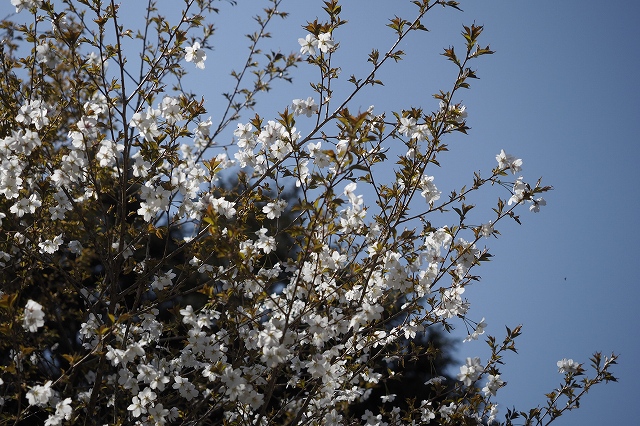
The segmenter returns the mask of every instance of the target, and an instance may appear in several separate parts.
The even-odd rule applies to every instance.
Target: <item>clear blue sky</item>
[[[592,351],[620,353],[620,364],[613,370],[621,382],[598,386],[584,399],[582,408],[558,419],[557,425],[637,424],[636,403],[640,372],[635,365],[640,356],[638,337],[640,287],[635,266],[640,235],[637,217],[640,206],[639,171],[640,86],[636,75],[640,65],[640,49],[637,38],[640,4],[628,1],[558,0],[460,0],[465,13],[438,9],[423,22],[431,30],[402,45],[408,58],[379,74],[387,86],[355,99],[353,110],[375,104],[377,112],[396,110],[410,106],[437,107],[430,94],[449,87],[454,69],[438,53],[451,44],[462,47],[461,25],[475,23],[486,26],[481,40],[497,52],[474,63],[480,79],[458,98],[467,106],[470,135],[451,139],[450,152],[436,180],[443,192],[461,186],[474,170],[487,170],[495,165],[495,156],[502,148],[524,160],[523,174],[532,181],[539,177],[556,189],[545,197],[549,205],[536,215],[523,211],[523,225],[499,226],[503,238],[488,242],[495,259],[477,271],[483,280],[466,291],[473,304],[470,316],[476,320],[485,317],[489,325],[487,333],[501,337],[505,326],[525,325],[517,344],[521,354],[507,356],[502,378],[509,384],[497,397],[502,417],[507,406],[528,409],[545,402],[544,394],[561,382],[555,362],[564,357],[587,363]],[[368,69],[366,57],[373,46],[385,52],[393,35],[384,25],[394,13],[410,20],[416,8],[407,0],[343,0],[343,18],[351,21],[334,34],[341,46],[334,63],[342,68],[344,79],[352,73],[363,75]],[[193,86],[201,88],[215,121],[223,102],[218,94],[229,89],[228,71],[243,64],[251,16],[268,3],[261,0],[241,1],[234,8],[221,1],[215,52],[209,52],[205,71],[193,72]],[[265,47],[297,52],[304,22],[322,16],[319,0],[284,0],[282,8],[292,15],[272,28],[272,44]],[[295,85],[277,84],[272,92],[259,96],[257,112],[268,119],[294,99],[313,95],[307,82],[316,76],[305,63],[294,75]],[[459,358],[488,354],[483,342],[461,344]],[[12,10],[9,0],[1,0],[0,14],[4,16]],[[161,0],[158,5],[176,7],[183,2]],[[461,323],[457,332],[461,340],[465,333]],[[142,16],[131,12],[126,19]],[[167,13],[170,22],[178,18]]]

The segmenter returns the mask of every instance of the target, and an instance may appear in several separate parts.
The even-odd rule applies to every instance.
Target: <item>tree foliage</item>
[[[243,68],[231,72],[234,84],[225,94],[222,115],[211,118],[207,100],[187,89],[189,78],[202,78],[211,51],[220,4],[211,0],[185,0],[180,15],[167,17],[153,0],[148,2],[144,28],[127,28],[122,21],[128,5],[103,0],[10,0],[18,13],[2,21],[0,96],[0,418],[3,424],[426,424],[477,424],[498,422],[495,395],[505,384],[499,375],[505,351],[514,351],[520,327],[509,329],[502,340],[489,335],[490,359],[468,358],[455,377],[446,377],[448,339],[435,331],[464,322],[473,340],[484,334],[485,323],[469,319],[465,288],[478,280],[477,267],[492,258],[481,240],[500,235],[495,226],[510,218],[520,223],[520,209],[539,210],[550,187],[521,178],[522,160],[501,151],[495,167],[472,175],[468,184],[443,196],[435,177],[450,134],[468,132],[466,107],[456,99],[478,77],[471,64],[493,51],[480,43],[482,25],[463,26],[462,44],[445,48],[442,55],[453,64],[451,86],[435,92],[436,110],[411,107],[399,111],[355,110],[353,97],[381,85],[379,70],[405,58],[399,43],[425,35],[427,18],[460,9],[458,1],[416,1],[414,18],[393,17],[387,26],[396,38],[389,48],[374,49],[368,56],[369,73],[343,77],[333,55],[339,50],[348,24],[338,0],[323,1],[324,16],[308,22],[300,31],[300,51],[287,54],[266,48],[274,22],[287,17],[282,0],[273,0],[257,15]],[[582,365],[571,360],[558,361],[564,382],[547,396],[547,405],[528,411],[507,410],[505,424],[546,424],[577,406],[592,385],[616,379],[609,370],[617,358],[595,354],[591,379]],[[316,69],[319,79],[275,117],[260,116],[257,94],[270,91],[277,80],[290,81],[300,66]],[[492,211],[478,213],[471,199],[501,190]],[[341,79],[352,83],[350,90],[335,89]]]

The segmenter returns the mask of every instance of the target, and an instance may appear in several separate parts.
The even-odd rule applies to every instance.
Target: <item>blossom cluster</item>
[[[371,108],[354,114],[345,103],[334,112],[329,111],[337,69],[329,66],[329,57],[340,48],[336,29],[343,23],[337,1],[325,2],[329,22],[308,24],[306,37],[298,39],[301,53],[321,70],[322,83],[310,85],[315,93],[300,93],[278,117],[248,119],[240,114],[252,107],[254,94],[265,89],[268,79],[286,78],[287,69],[276,66],[280,54],[268,55],[264,70],[253,70],[255,91],[240,84],[245,73],[232,73],[239,83],[217,128],[198,95],[183,89],[184,62],[205,68],[208,31],[187,46],[187,33],[197,27],[202,15],[184,13],[178,26],[157,26],[159,47],[144,44],[142,71],[133,88],[121,75],[133,76],[117,47],[98,44],[100,56],[80,53],[88,38],[70,39],[88,30],[88,22],[66,22],[65,29],[43,34],[31,55],[40,80],[15,83],[31,95],[17,99],[8,120],[11,128],[0,139],[0,204],[0,265],[6,272],[0,296],[0,331],[8,336],[1,344],[10,366],[3,365],[3,414],[15,408],[14,421],[45,413],[49,426],[91,417],[97,422],[148,425],[215,421],[228,424],[416,424],[496,421],[498,405],[490,401],[504,384],[496,361],[517,333],[509,335],[502,347],[494,344],[490,360],[468,357],[455,381],[436,376],[424,384],[431,391],[401,408],[396,393],[387,393],[378,400],[393,409],[351,411],[394,378],[391,372],[405,357],[423,355],[413,341],[441,324],[449,328],[459,319],[471,325],[467,288],[476,281],[475,269],[490,257],[480,238],[500,235],[495,228],[526,201],[535,212],[546,202],[536,195],[550,189],[518,178],[514,184],[501,179],[522,171],[522,160],[500,152],[495,170],[448,197],[433,165],[445,150],[440,141],[447,133],[466,130],[467,108],[452,102],[455,92],[441,92],[439,106],[432,112],[417,110],[394,112],[395,122]],[[506,207],[501,199],[479,226],[466,217],[475,192],[490,186],[506,187],[510,197]],[[37,1],[11,0],[16,9],[44,13],[54,6]],[[557,363],[561,372],[576,373],[582,368],[570,359]],[[377,165],[396,155],[392,173],[378,174]],[[483,317],[466,339],[475,341],[487,328]],[[116,10],[95,16],[99,31]],[[264,27],[278,10],[274,8],[256,21]],[[254,48],[244,71],[257,67]],[[202,14],[209,11],[201,2],[188,2]],[[121,77],[110,75],[109,62],[119,68]],[[392,150],[389,141],[399,142],[402,152]],[[354,78],[357,92],[367,86]],[[249,38],[268,38],[264,31]],[[451,221],[450,208],[460,216]],[[226,185],[229,174],[238,180]]]
[[[303,38],[299,38],[297,42],[301,45],[300,53],[315,56],[319,51],[323,54],[327,54],[336,48],[335,42],[332,37],[331,33],[325,33],[327,32],[316,35],[312,34],[308,34]]]

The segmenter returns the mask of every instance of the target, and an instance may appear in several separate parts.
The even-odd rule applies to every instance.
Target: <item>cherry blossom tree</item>
[[[498,235],[501,223],[539,212],[551,187],[524,178],[523,160],[504,152],[488,154],[461,189],[439,180],[439,159],[447,153],[447,142],[453,133],[467,133],[467,110],[458,97],[476,79],[475,62],[493,51],[481,42],[482,26],[463,26],[461,42],[442,51],[454,70],[449,87],[435,89],[435,107],[386,111],[383,105],[357,111],[353,97],[379,88],[379,70],[403,59],[400,42],[421,37],[431,16],[461,9],[455,0],[417,0],[412,18],[391,17],[388,26],[396,41],[369,54],[367,74],[342,76],[334,55],[348,39],[349,25],[337,0],[322,1],[325,15],[299,28],[299,50],[286,54],[269,49],[269,29],[287,16],[284,0],[270,0],[255,18],[244,67],[231,73],[235,83],[224,95],[224,110],[218,117],[207,113],[213,101],[188,90],[186,82],[224,64],[208,63],[219,3],[212,0],[184,0],[179,16],[165,17],[154,1],[148,1],[145,28],[128,28],[122,23],[128,5],[104,0],[10,0],[17,13],[2,21],[0,94],[0,417],[3,424],[359,424],[547,424],[575,407],[592,385],[615,380],[610,370],[618,357],[593,354],[590,367],[569,358],[557,361],[562,384],[546,395],[546,404],[529,410],[498,410],[499,392],[506,384],[500,370],[505,352],[514,351],[521,327],[508,328],[503,338],[486,335],[485,319],[471,318],[465,289],[478,281],[478,267],[492,258],[485,244]],[[468,340],[485,338],[492,354],[484,360],[470,354],[454,378],[435,370],[419,395],[398,402],[391,382],[401,379],[404,362],[438,358],[437,347],[419,344],[428,332],[457,326],[468,327]],[[261,116],[257,95],[271,90],[277,80],[291,81],[300,67],[316,70],[318,78],[275,116]],[[494,209],[480,212],[472,200],[495,195]],[[230,175],[238,184],[223,185]]]

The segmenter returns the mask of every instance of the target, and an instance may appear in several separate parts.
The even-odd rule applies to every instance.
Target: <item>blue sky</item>
[[[507,356],[502,378],[509,384],[498,396],[502,416],[511,405],[524,410],[545,402],[543,395],[561,382],[555,362],[564,357],[587,363],[592,351],[621,354],[615,372],[621,382],[595,387],[577,409],[553,423],[559,425],[635,424],[635,398],[640,374],[634,363],[640,358],[638,301],[640,293],[635,265],[640,234],[637,219],[640,206],[638,128],[640,124],[640,86],[635,76],[640,63],[637,30],[640,7],[636,1],[552,0],[460,0],[464,13],[438,8],[422,22],[432,31],[418,35],[402,45],[408,58],[378,75],[386,85],[355,99],[352,110],[375,105],[377,113],[415,106],[437,108],[431,94],[450,87],[455,69],[439,53],[450,44],[462,48],[461,25],[475,22],[486,27],[480,41],[497,52],[474,63],[480,78],[456,99],[467,105],[469,136],[452,138],[442,168],[434,173],[443,192],[459,187],[470,179],[473,171],[493,168],[500,148],[524,160],[523,174],[532,181],[539,177],[556,189],[545,196],[549,204],[538,214],[522,211],[523,225],[499,225],[503,237],[487,242],[495,259],[477,271],[483,280],[466,291],[473,305],[469,316],[477,321],[484,317],[489,325],[486,333],[501,337],[505,326],[523,325],[523,334],[518,340],[519,354]],[[410,20],[416,8],[407,0],[344,0],[342,17],[350,22],[334,34],[341,47],[333,62],[342,68],[344,80],[352,73],[363,75],[368,70],[367,55],[373,47],[385,52],[394,36],[385,21],[396,14]],[[241,1],[234,8],[221,1],[215,52],[209,52],[205,71],[193,70],[193,85],[201,89],[214,120],[222,107],[220,93],[230,89],[229,69],[242,66],[248,40],[242,34],[253,30],[250,19],[267,1]],[[320,0],[284,0],[281,7],[292,14],[272,28],[273,37],[266,48],[297,52],[304,22],[323,16]],[[307,83],[317,78],[310,66],[303,64],[294,74],[295,84],[278,83],[270,93],[259,95],[257,112],[268,119],[295,99],[313,95]],[[460,346],[459,358],[488,354],[484,342],[471,342]],[[0,15],[5,16],[12,10],[9,0],[2,0]],[[127,13],[127,24],[135,26],[140,14]],[[176,7],[183,2],[161,0],[159,7]],[[456,332],[462,340],[465,328],[460,324]]]

